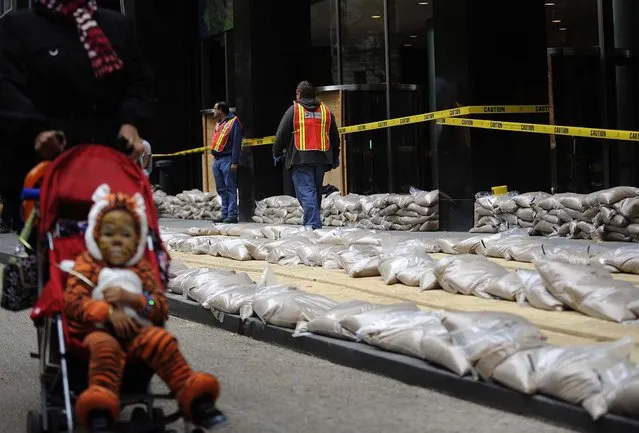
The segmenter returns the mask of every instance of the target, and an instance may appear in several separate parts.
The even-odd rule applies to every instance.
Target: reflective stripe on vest
[[[216,152],[223,150],[227,142],[231,131],[234,124],[238,117],[233,117],[233,118],[221,124],[218,123],[216,126],[214,135],[212,141],[212,150]]]
[[[298,151],[328,151],[330,148],[329,134],[331,122],[331,115],[329,109],[322,103],[320,103],[319,109],[315,111],[308,110],[296,101],[294,103],[294,134],[295,146]]]

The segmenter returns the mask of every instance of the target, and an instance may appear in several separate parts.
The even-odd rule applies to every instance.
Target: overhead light
[[[406,47],[412,47],[412,44],[407,43],[403,45]]]
[[[555,6],[555,3],[553,2],[546,2],[545,5],[548,6]]]
[[[416,38],[419,36],[415,35],[410,35],[410,38]]]
[[[566,27],[562,27],[557,30],[563,31],[565,31],[568,29]]]
[[[561,20],[557,19],[553,20],[552,19],[552,23],[561,23]]]
[[[428,5],[428,2],[424,2],[426,1],[422,2],[418,2],[419,5]]]
[[[379,15],[372,15],[371,18],[374,19],[379,19],[382,17]]]

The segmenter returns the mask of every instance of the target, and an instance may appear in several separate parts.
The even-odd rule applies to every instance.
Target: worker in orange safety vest
[[[284,157],[286,161],[286,167],[292,171],[292,178],[296,196],[304,211],[303,224],[317,230],[322,227],[320,215],[323,183],[325,172],[339,166],[340,143],[337,125],[334,117],[326,105],[317,100],[315,88],[307,81],[302,81],[296,88],[296,99],[291,107],[285,113],[280,123],[273,148],[273,155],[276,163]]]
[[[238,222],[237,168],[241,152],[242,140],[242,126],[236,114],[230,113],[227,102],[219,101],[214,106],[213,118],[216,122],[211,148],[214,158],[213,171],[217,192],[222,201],[221,217],[214,222],[234,223]]]

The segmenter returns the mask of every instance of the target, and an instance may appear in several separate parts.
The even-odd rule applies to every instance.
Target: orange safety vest
[[[234,124],[238,117],[233,117],[231,120],[225,121],[216,124],[215,129],[214,135],[212,141],[212,150],[216,152],[223,150],[227,142],[231,131]]]
[[[331,115],[330,110],[322,102],[316,111],[309,110],[295,100],[294,105],[294,118],[293,116],[295,146],[298,151],[328,151],[330,147],[329,133],[331,124]]]

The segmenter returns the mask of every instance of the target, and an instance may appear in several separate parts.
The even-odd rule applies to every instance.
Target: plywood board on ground
[[[576,312],[567,311],[561,312],[539,310],[508,301],[480,299],[476,297],[453,294],[440,290],[422,292],[417,288],[400,285],[385,285],[380,277],[362,278],[351,278],[341,270],[330,270],[300,266],[289,266],[270,265],[283,283],[291,283],[308,292],[320,294],[339,301],[356,299],[385,304],[397,302],[413,302],[424,309],[440,309],[450,311],[498,311],[516,314],[524,317],[544,332],[551,343],[560,345],[581,344],[598,341],[616,340],[628,335],[639,341],[639,325],[625,325],[593,318]],[[240,262],[228,259],[203,255],[195,255],[173,252],[173,257],[181,260],[189,266],[209,267],[246,272],[256,281],[268,263],[260,261],[252,261]],[[639,345],[633,352],[632,359],[639,362]]]

